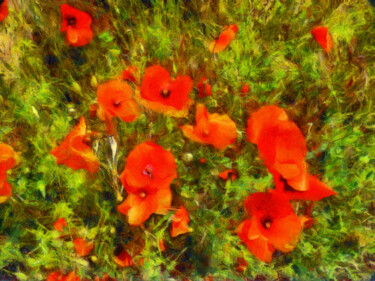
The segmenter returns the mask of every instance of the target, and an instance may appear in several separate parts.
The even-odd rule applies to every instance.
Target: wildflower
[[[115,256],[114,261],[117,264],[121,267],[123,267],[134,266],[135,264],[132,257],[131,256],[124,248],[120,253],[119,255]]]
[[[167,70],[158,65],[147,68],[143,77],[140,92],[141,98],[140,103],[146,107],[157,112],[177,117],[182,117],[187,115],[189,107],[194,102],[189,99],[189,94],[193,88],[193,82],[191,78],[187,76],[179,76],[174,79],[171,78]]]
[[[209,51],[213,53],[217,53],[223,51],[229,44],[234,38],[238,30],[238,26],[234,24],[230,24],[220,35],[219,38],[214,40],[209,46]]]
[[[128,66],[122,73],[122,74],[121,78],[126,81],[137,83],[139,81],[139,77],[138,70],[135,66]]]
[[[0,143],[0,175],[6,175],[6,173],[8,170],[13,168],[16,164],[18,156],[16,152],[14,151],[12,147],[6,144],[2,143]]]
[[[94,246],[93,242],[88,242],[81,238],[75,238],[73,242],[75,249],[76,253],[81,256],[85,256],[89,255],[92,250],[93,250]]]
[[[281,194],[256,192],[250,195],[246,200],[244,204],[251,218],[241,223],[237,229],[237,233],[241,239],[255,256],[262,261],[271,262],[273,253],[276,249],[283,252],[288,252],[294,249],[299,239],[302,228],[301,222],[297,215],[295,214],[291,205],[287,198]]]
[[[308,175],[308,190],[304,191],[299,191],[294,189],[290,187],[286,181],[281,179],[282,180],[275,179],[276,191],[282,193],[290,200],[301,200],[318,201],[324,198],[338,194],[335,191],[319,180],[316,176]]]
[[[212,95],[211,88],[212,88],[210,84],[209,85],[209,80],[205,77],[203,77],[199,82],[197,86],[198,91],[199,93],[199,97],[202,98],[207,97],[205,96],[210,96]]]
[[[171,236],[174,237],[178,236],[185,233],[192,231],[188,226],[189,220],[190,222],[189,214],[186,209],[182,206],[175,212],[175,213],[172,218],[172,226],[170,232]]]
[[[237,178],[237,173],[236,171],[232,169],[227,169],[229,170],[226,170],[218,174],[218,177],[224,180],[228,180],[226,179],[231,178],[232,182],[233,181]]]
[[[321,26],[317,26],[312,29],[311,33],[315,39],[322,47],[327,53],[330,53],[332,49],[333,45],[332,38],[330,34],[328,32],[328,27]]]
[[[170,151],[165,151],[163,147],[152,142],[145,142],[136,146],[129,154],[127,158],[125,168],[121,176],[121,181],[127,192],[135,192],[146,188],[150,190],[155,189],[160,189],[161,186],[168,186],[177,177],[175,160],[173,155]]]
[[[160,252],[164,252],[166,248],[165,246],[164,239],[158,239],[158,248]]]
[[[0,204],[5,202],[12,196],[12,192],[11,187],[8,183],[5,175],[1,176],[0,174]]]
[[[70,272],[69,274],[64,275],[63,273],[59,272],[53,272],[47,277],[46,281],[79,281],[81,280],[79,276],[77,276],[74,272]]]
[[[249,85],[248,84],[244,84],[241,88],[241,93],[245,94],[249,92]]]
[[[61,32],[66,32],[66,37],[70,45],[79,47],[87,44],[92,41],[93,37],[93,32],[90,26],[92,22],[91,16],[87,13],[74,8],[66,4],[60,5],[63,20],[62,25]]]
[[[8,0],[2,0],[4,1],[0,1],[0,22],[4,20],[7,16],[9,14],[8,7]]]
[[[97,95],[98,103],[101,108],[104,112],[105,116],[101,115],[99,116],[103,121],[106,116],[110,119],[117,116],[126,122],[130,122],[136,119],[139,115],[139,109],[137,104],[133,99],[133,90],[126,82],[118,80],[113,80],[99,86],[97,90]]]
[[[85,120],[82,116],[78,125],[72,130],[61,144],[50,152],[53,155],[57,158],[57,164],[63,164],[69,167],[74,170],[83,169],[87,170],[91,174],[96,172],[99,168],[99,162],[91,147],[87,144],[88,140],[88,135]]]
[[[56,230],[60,232],[62,232],[64,227],[67,227],[67,224],[65,219],[64,218],[60,218],[56,220],[53,225]]]
[[[200,143],[210,144],[218,149],[224,149],[229,145],[234,143],[237,137],[236,125],[230,118],[228,115],[210,114],[207,111],[206,107],[202,104],[198,104],[195,117],[196,121],[195,126],[187,125],[182,127],[182,130],[185,136],[191,140]]]

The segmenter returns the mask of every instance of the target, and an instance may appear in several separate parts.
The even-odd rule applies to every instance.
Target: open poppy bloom
[[[174,237],[193,231],[188,227],[189,220],[190,222],[189,214],[186,209],[182,206],[175,212],[175,213],[172,218],[172,226],[170,232],[171,236]]]
[[[60,218],[56,220],[53,225],[56,230],[60,232],[62,232],[64,227],[67,227],[67,224],[65,219],[64,218]]]
[[[75,238],[73,242],[75,249],[76,253],[81,256],[85,256],[89,255],[92,250],[93,250],[94,246],[93,242],[88,242],[81,238]]]
[[[114,262],[120,266],[121,267],[123,267],[134,266],[135,264],[132,257],[131,256],[124,248],[119,255],[118,255],[114,258]]]
[[[211,43],[209,46],[209,51],[213,53],[217,53],[223,51],[229,44],[234,38],[238,30],[238,26],[234,24],[231,24],[221,33],[219,37],[212,42]]]
[[[276,192],[280,192],[284,194],[289,200],[301,200],[318,201],[324,198],[338,194],[335,191],[319,180],[316,176],[308,175],[308,185],[309,189],[305,191],[299,191],[292,188],[288,185],[287,181],[280,179],[275,179]]]
[[[53,272],[47,277],[46,281],[79,281],[81,280],[79,276],[77,276],[74,272],[70,272],[70,273],[66,275],[60,272]]]
[[[74,170],[83,169],[87,170],[90,173],[95,173],[99,168],[99,162],[91,147],[87,144],[88,140],[86,125],[84,117],[81,117],[78,125],[72,130],[61,144],[50,152],[53,155],[57,158],[57,164],[63,164],[69,167]]]
[[[12,192],[11,187],[8,183],[5,175],[0,175],[0,204],[5,202],[12,196]]]
[[[138,69],[134,66],[128,66],[122,73],[122,74],[121,78],[126,81],[137,83],[139,80],[139,76]]]
[[[237,233],[242,241],[246,244],[247,248],[259,259],[266,262],[271,262],[273,253],[276,249],[283,252],[288,252],[294,249],[299,239],[302,228],[300,219],[295,213],[289,201],[284,195],[276,193],[266,193],[259,192],[249,195],[244,204],[251,217],[240,224],[237,229]]]
[[[188,114],[188,110],[193,101],[189,99],[189,94],[193,88],[193,82],[191,78],[187,76],[179,76],[174,79],[171,78],[167,70],[158,65],[155,65],[147,68],[143,77],[140,92],[141,97],[139,101],[142,105],[154,111],[176,117],[183,117]]]
[[[17,161],[18,156],[16,152],[14,151],[12,147],[6,144],[2,143],[0,143],[0,175],[6,175],[6,172],[14,167]]]
[[[224,149],[229,145],[234,143],[237,137],[236,125],[230,118],[228,115],[220,115],[216,113],[212,114],[208,114],[206,107],[202,104],[198,104],[195,117],[196,121],[195,126],[188,125],[182,126],[182,130],[185,136],[191,140],[200,143],[210,144],[218,149]]]
[[[209,80],[205,77],[203,77],[198,84],[197,87],[199,94],[198,96],[201,98],[203,98],[207,96],[211,96],[212,95],[211,88],[212,88],[210,84],[209,85]]]
[[[9,12],[8,9],[8,0],[0,0],[0,22],[4,20],[7,16]]]
[[[74,8],[66,4],[60,5],[63,20],[62,25],[61,32],[66,32],[66,37],[70,45],[79,47],[87,44],[92,41],[93,37],[93,32],[91,29],[92,17],[87,13]]]
[[[123,214],[128,216],[128,223],[131,225],[137,226],[141,224],[147,220],[153,213],[162,215],[166,214],[171,205],[172,195],[170,190],[169,185],[165,186],[160,186],[156,188],[145,187],[141,189],[139,189],[133,193],[128,193],[128,195],[124,202],[117,207],[118,211]]]
[[[104,121],[106,117],[110,119],[117,116],[126,122],[130,122],[136,119],[139,115],[139,109],[137,104],[133,99],[133,91],[131,87],[125,82],[120,80],[113,80],[99,86],[97,90],[97,97],[98,103],[105,115],[99,113],[99,117]]]
[[[153,189],[159,189],[163,186],[168,187],[177,176],[175,159],[172,153],[164,149],[163,147],[152,142],[143,142],[145,143],[138,144],[129,154],[127,158],[125,168],[121,176],[122,183],[128,193],[132,193],[142,191],[144,189],[152,190]]]
[[[315,39],[322,47],[327,53],[331,52],[333,45],[332,38],[330,34],[328,32],[328,27],[321,26],[317,26],[312,29],[311,33]]]

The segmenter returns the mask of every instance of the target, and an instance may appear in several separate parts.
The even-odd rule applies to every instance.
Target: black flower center
[[[164,98],[168,98],[170,96],[171,92],[171,91],[167,89],[164,89],[160,91],[160,95]]]
[[[266,229],[270,229],[273,221],[272,218],[268,217],[264,217],[261,221],[262,226]]]
[[[76,24],[76,18],[74,17],[68,17],[67,20],[68,26],[75,26]]]
[[[116,101],[118,100],[114,101],[113,102],[113,106],[117,108],[118,107],[120,106],[121,102],[122,101]]]
[[[6,0],[0,0],[0,5],[4,3],[3,2]]]

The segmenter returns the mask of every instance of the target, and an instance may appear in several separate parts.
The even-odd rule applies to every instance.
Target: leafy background
[[[21,154],[21,162],[8,176],[14,195],[4,204],[0,205],[0,280],[43,280],[49,272],[59,270],[66,272],[76,270],[81,277],[92,278],[105,272],[121,280],[164,280],[168,278],[200,280],[208,276],[221,280],[370,280],[375,268],[375,185],[375,120],[374,105],[375,67],[375,37],[374,10],[366,0],[342,0],[320,1],[307,0],[199,1],[102,0],[68,1],[72,6],[87,11],[93,16],[94,40],[83,48],[70,48],[61,32],[60,1],[9,0],[10,14],[0,25],[0,140],[14,147]],[[246,141],[245,126],[249,113],[264,104],[277,104],[283,107],[306,135],[310,170],[339,193],[336,197],[326,199],[316,204],[313,213],[318,223],[304,232],[295,250],[287,254],[279,254],[271,264],[260,263],[247,250],[235,233],[235,228],[246,216],[242,201],[252,192],[263,191],[273,186],[272,178],[258,157],[256,147]],[[118,122],[118,149],[114,162],[105,132],[105,125],[97,119],[88,119],[89,106],[96,101],[96,85],[118,76],[127,65],[135,65],[141,71],[153,64],[161,64],[174,74],[190,75],[196,83],[205,75],[213,85],[213,96],[199,100],[212,112],[227,113],[236,123],[240,134],[235,145],[223,152],[184,139],[178,126],[194,122],[194,106],[188,118],[176,119],[146,111],[133,123]],[[178,164],[179,176],[172,186],[174,208],[184,204],[190,214],[193,232],[171,239],[169,234],[170,216],[153,215],[142,228],[131,227],[115,209],[121,199],[114,190],[121,188],[115,173],[122,173],[126,156],[135,145],[149,138],[172,151]],[[86,116],[91,130],[104,133],[94,142],[101,160],[101,170],[95,177],[57,165],[49,151],[64,138],[82,115]],[[53,227],[53,222],[60,217],[66,218],[71,232],[94,240],[95,248],[89,258],[76,256],[71,239],[57,239],[60,234]],[[144,251],[139,255],[145,258],[143,266],[120,268],[113,262],[114,251],[118,245],[127,245],[144,243]],[[239,31],[228,49],[217,55],[209,54],[208,45],[222,31],[223,26],[232,23],[239,25]],[[327,25],[334,41],[333,53],[327,55],[309,34],[314,25]],[[239,176],[235,181],[223,181],[217,177],[218,172],[231,167],[237,169]],[[244,257],[249,265],[244,272],[236,272],[237,257]],[[239,90],[244,83],[250,84],[250,93],[241,97]],[[161,253],[157,247],[159,239],[166,239],[166,251]],[[199,158],[206,158],[207,164],[200,163]],[[197,92],[190,96],[198,102]]]

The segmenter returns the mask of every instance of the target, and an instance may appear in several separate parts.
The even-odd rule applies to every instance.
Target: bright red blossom
[[[193,82],[191,78],[187,76],[178,76],[173,80],[168,72],[169,71],[158,65],[147,68],[143,77],[140,92],[141,98],[140,103],[146,107],[159,113],[163,113],[177,117],[181,117],[186,115],[189,108],[193,101],[189,99],[189,94],[193,88]]]
[[[57,158],[57,164],[63,164],[69,167],[74,170],[83,169],[87,170],[91,174],[96,172],[99,168],[99,162],[91,147],[87,144],[88,142],[88,136],[84,117],[81,117],[78,125],[70,132],[62,143],[57,147],[53,149],[50,153]]]
[[[321,26],[317,26],[312,29],[311,33],[315,39],[322,47],[327,53],[330,53],[332,49],[333,45],[332,38],[330,34],[328,32],[328,27]]]
[[[9,14],[8,7],[8,0],[3,0],[5,1],[0,1],[1,2],[0,7],[0,22],[4,20],[8,15]]]
[[[64,218],[60,218],[56,220],[53,225],[56,230],[60,232],[62,232],[64,227],[67,227],[67,224],[65,219]]]
[[[170,232],[172,237],[175,237],[186,233],[191,231],[191,230],[188,226],[189,220],[190,222],[189,214],[186,209],[182,206],[181,206],[172,217],[172,226]]]
[[[46,281],[79,281],[81,280],[79,276],[78,276],[73,272],[69,272],[71,273],[67,274],[66,275],[60,272],[53,272],[47,277]]]
[[[202,104],[198,104],[195,117],[196,121],[195,126],[188,125],[182,126],[182,130],[185,136],[191,140],[199,143],[203,143],[210,144],[218,149],[224,149],[229,145],[234,143],[237,137],[236,125],[230,118],[228,115],[210,114],[207,111],[206,107]]]
[[[213,53],[217,53],[223,51],[229,44],[234,38],[238,30],[238,26],[234,24],[231,24],[221,33],[219,37],[212,42],[209,46],[209,51]]]
[[[260,260],[268,262],[272,261],[272,255],[275,249],[284,252],[289,252],[295,247],[299,239],[302,228],[301,221],[294,212],[292,207],[287,198],[283,194],[257,192],[250,195],[245,202],[245,206],[250,215],[250,219],[246,220],[237,228],[237,232],[242,241],[246,244],[249,250]]]
[[[245,94],[249,92],[249,86],[250,85],[246,84],[242,86],[241,89],[241,93]]]
[[[202,98],[207,97],[205,96],[210,96],[212,95],[211,88],[212,88],[210,84],[209,85],[209,80],[205,77],[203,77],[199,82],[197,86],[198,91],[199,93],[199,97]]]
[[[94,246],[93,242],[88,242],[81,238],[75,238],[73,242],[75,249],[76,253],[81,256],[85,256],[89,255],[92,250],[93,250]]]
[[[87,44],[92,41],[93,37],[93,32],[91,29],[92,17],[87,13],[79,10],[66,4],[60,5],[63,20],[62,25],[61,32],[66,32],[66,37],[70,45],[79,47]]]
[[[5,175],[0,175],[0,204],[5,202],[12,196],[12,192],[11,187],[8,183]]]
[[[134,266],[135,264],[132,257],[131,256],[126,250],[122,250],[121,253],[114,258],[114,262],[120,266],[121,267],[123,267]]]

